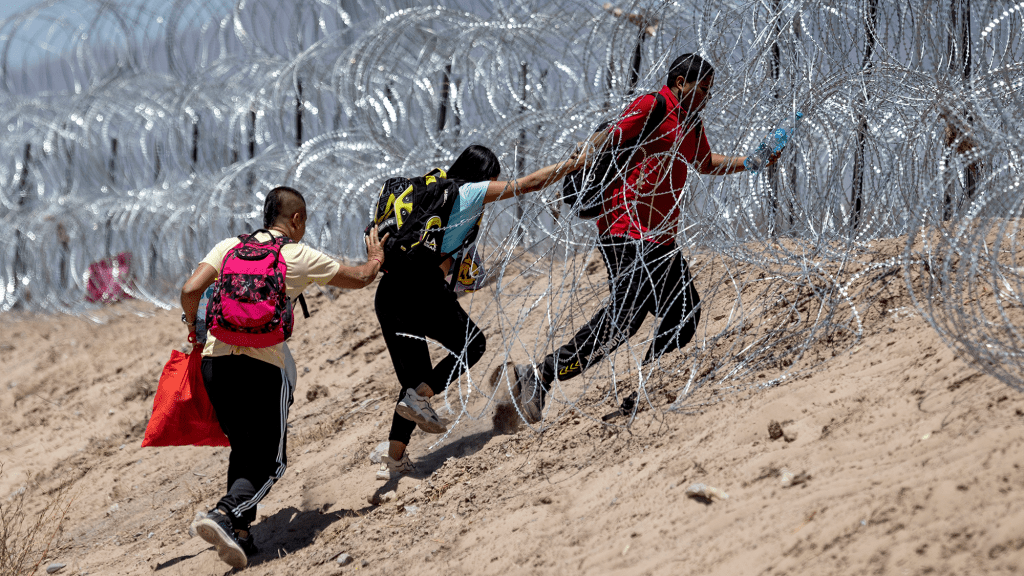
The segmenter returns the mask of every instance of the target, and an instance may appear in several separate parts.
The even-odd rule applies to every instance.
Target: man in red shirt
[[[606,143],[620,144],[640,136],[647,121],[659,123],[646,141],[638,142],[623,174],[603,194],[603,213],[597,221],[599,236],[598,245],[607,268],[612,294],[611,302],[582,327],[571,340],[538,364],[516,365],[514,395],[530,423],[541,421],[544,399],[552,381],[571,379],[605,356],[637,332],[649,312],[661,319],[644,363],[690,342],[700,319],[700,301],[685,260],[675,245],[680,209],[680,199],[691,163],[702,174],[726,175],[744,170],[744,157],[730,157],[712,153],[699,114],[705,105],[714,81],[714,68],[696,54],[683,54],[672,63],[665,86],[656,94],[648,94],[633,101],[615,124],[593,136],[588,143],[589,150],[601,150]],[[658,98],[665,100],[665,118],[652,118]]]

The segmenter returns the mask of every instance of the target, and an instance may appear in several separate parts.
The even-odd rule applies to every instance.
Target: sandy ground
[[[440,443],[417,431],[410,449],[418,473],[385,483],[377,481],[367,453],[386,437],[398,385],[372,311],[373,288],[331,296],[309,290],[312,318],[298,321],[292,343],[301,375],[290,417],[289,470],[261,505],[254,533],[261,550],[246,574],[631,574],[771,575],[873,574],[1018,574],[1024,565],[1024,397],[959,360],[918,313],[877,313],[866,317],[862,340],[807,374],[777,386],[731,395],[686,414],[665,411],[672,397],[639,414],[628,428],[621,418],[606,426],[599,417],[612,403],[551,404],[544,429],[501,434],[493,430],[487,383],[506,357],[491,338],[487,355],[472,372],[478,385],[464,401],[469,409]],[[7,315],[0,333],[0,492],[4,498],[23,487],[36,508],[63,485],[74,499],[59,544],[44,561],[65,563],[59,574],[223,575],[231,571],[205,542],[186,533],[194,512],[209,508],[223,490],[228,448],[139,448],[159,374],[172,349],[187,346],[178,312],[122,303],[100,325],[77,318]],[[727,499],[687,498],[685,488],[699,481],[729,494]],[[783,437],[770,439],[772,421],[779,423]],[[601,397],[600,383],[579,397]],[[355,559],[344,567],[335,560],[343,552]],[[391,490],[398,498],[375,505]],[[484,290],[473,298],[494,298]]]

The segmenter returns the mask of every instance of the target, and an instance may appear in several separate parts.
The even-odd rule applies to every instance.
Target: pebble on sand
[[[354,559],[350,554],[346,553],[341,553],[337,558],[337,563],[342,566],[346,566],[352,563]]]
[[[729,498],[728,494],[720,489],[701,483],[694,483],[685,489],[685,494],[690,497],[703,498],[707,500],[717,499],[718,500],[726,500]]]
[[[60,563],[52,563],[45,568],[47,574],[52,574],[57,572],[66,566],[66,564]]]

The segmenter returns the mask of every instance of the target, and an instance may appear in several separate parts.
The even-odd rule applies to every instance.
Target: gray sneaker
[[[541,421],[543,417],[544,398],[546,393],[536,366],[532,364],[518,365],[514,367],[515,383],[512,390],[513,400],[518,403],[528,423],[533,424]]]
[[[408,455],[407,451],[400,460],[394,460],[387,454],[382,455],[380,467],[376,474],[376,479],[386,481],[415,472],[415,468]]]
[[[396,410],[398,415],[417,424],[425,432],[433,434],[440,434],[446,432],[447,428],[430,405],[428,398],[419,395],[412,389],[408,389],[403,399],[399,401]]]

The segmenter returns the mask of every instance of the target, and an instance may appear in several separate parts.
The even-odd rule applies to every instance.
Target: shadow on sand
[[[284,508],[273,515],[260,520],[253,528],[253,534],[260,551],[249,560],[249,568],[296,551],[311,545],[320,533],[332,524],[342,519],[363,516],[377,508],[377,505],[369,504],[361,509],[343,509],[325,513],[320,509],[305,511],[292,507]],[[458,437],[447,439],[445,444],[415,460],[416,471],[408,476],[417,479],[427,479],[449,459],[468,456],[480,451],[496,433],[492,428]],[[155,566],[153,571],[159,571],[195,557],[206,551],[213,551],[212,546],[198,553],[174,558]],[[392,478],[379,487],[371,498],[378,503],[382,495],[398,488],[399,478]],[[231,574],[239,571],[232,569],[225,574]]]
[[[463,457],[474,454],[483,448],[495,434],[494,430],[489,429],[460,437],[450,438],[436,450],[425,454],[413,461],[415,470],[406,477],[420,480],[428,478],[450,458]],[[373,502],[379,503],[383,495],[390,491],[397,490],[400,476],[387,481],[378,488],[371,497]]]
[[[343,509],[325,513],[319,510],[301,511],[294,507],[287,507],[253,525],[253,535],[260,549],[259,553],[249,560],[250,567],[294,552],[310,545],[322,531],[335,522],[342,519],[362,516],[377,508],[371,504],[359,509]]]

